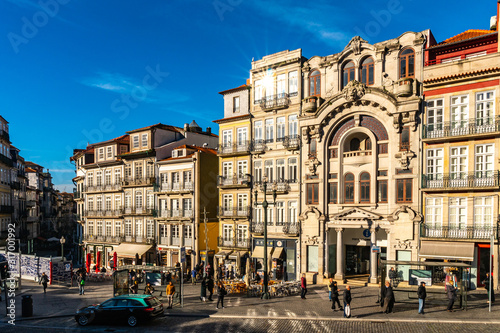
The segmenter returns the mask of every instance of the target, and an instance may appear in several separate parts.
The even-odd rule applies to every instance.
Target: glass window
[[[397,189],[397,203],[411,203],[412,201],[412,179],[399,179],[396,181]]]
[[[298,92],[298,78],[297,71],[291,71],[293,72],[289,72],[288,76],[289,90],[289,95],[290,97],[297,96]]]
[[[310,141],[309,148],[309,157],[312,157],[317,155],[317,143],[315,139],[311,139]]]
[[[147,147],[148,141],[148,135],[149,134],[146,133],[142,134],[142,141],[141,139],[142,143],[142,147]]]
[[[277,76],[277,97],[279,98],[283,98],[286,94],[286,74],[281,74]]]
[[[255,161],[254,164],[254,182],[259,183],[262,181],[262,161]]]
[[[450,179],[466,179],[468,170],[468,146],[463,146],[461,147],[451,147],[450,152]],[[458,185],[457,183],[453,184],[452,182],[451,186]]]
[[[266,119],[265,122],[266,139],[266,143],[272,143],[274,140],[274,120],[272,119]]]
[[[334,204],[338,203],[337,202],[338,184],[337,182],[333,182],[328,184],[329,191],[329,203]]]
[[[289,158],[288,161],[288,181],[293,183],[297,182],[297,158]]]
[[[428,149],[426,155],[427,161],[426,178],[429,180],[437,180],[442,179],[443,175],[443,155],[444,151],[443,148],[439,148],[435,149]]]
[[[288,117],[289,127],[289,132],[288,134],[290,138],[297,138],[298,136],[298,126],[297,115],[291,115]]]
[[[437,99],[433,100],[427,102],[427,137],[431,138],[434,137],[439,137],[443,136],[436,133],[431,132],[438,131],[443,131],[443,115],[444,113],[443,108],[443,99]]]
[[[404,126],[402,130],[400,136],[400,151],[409,150],[410,148],[410,129],[408,126]]]
[[[241,97],[237,96],[233,98],[233,113],[238,113],[240,110],[240,98]]]
[[[494,124],[494,109],[495,111],[494,104],[495,96],[493,91],[488,91],[486,92],[482,92],[476,93],[476,125],[481,126]]]
[[[143,200],[142,192],[140,191],[136,191],[135,204],[136,208],[142,208]]]
[[[245,127],[243,128],[238,128],[237,131],[237,144],[239,147],[243,147],[246,146],[248,138],[247,133],[247,128]]]
[[[112,158],[113,154],[113,150],[111,146],[110,146],[108,147],[107,148],[107,158]]]
[[[222,141],[223,147],[230,147],[232,143],[232,131],[230,130],[224,130],[222,133]]]
[[[352,138],[350,142],[350,151],[356,151],[360,150],[360,140],[357,138]]]
[[[493,223],[493,197],[475,197],[474,200],[474,226],[476,227],[487,226],[491,226]]]
[[[260,104],[261,101],[263,97],[263,91],[264,87],[262,83],[262,80],[256,80],[254,86],[255,86],[254,97],[254,104]]]
[[[133,143],[133,148],[139,148],[139,135],[134,135],[133,137],[132,135]]]
[[[467,222],[467,202],[465,198],[454,197],[456,198],[449,198],[449,225],[451,229],[465,229]]]
[[[442,198],[427,198],[426,200],[425,215],[425,221],[427,225],[435,227],[441,227],[442,225]]]
[[[415,57],[414,50],[410,48],[408,48],[403,50],[400,54],[399,59],[400,70],[400,74],[399,79],[406,78],[413,78],[414,76],[414,59]]]
[[[263,140],[263,127],[262,129],[263,124],[262,121],[255,121],[254,126],[254,135],[255,141],[259,141],[258,142]]]
[[[347,173],[344,178],[344,197],[345,203],[354,203],[354,175],[351,173]]]
[[[318,246],[316,245],[311,245],[307,246],[307,268],[308,272],[318,272],[318,257],[319,259],[318,252]]]
[[[282,201],[278,201],[280,202],[276,202],[276,224],[277,226],[281,226],[284,224],[285,220],[285,203]]]
[[[276,178],[278,182],[284,182],[286,181],[285,176],[285,160],[283,159],[279,159],[277,160],[276,161]]]
[[[462,95],[460,96],[455,96],[451,97],[451,105],[450,109],[451,115],[451,135],[459,135],[468,134],[469,105],[468,95]]]
[[[342,87],[344,87],[351,81],[355,79],[355,67],[353,62],[351,61],[344,65],[342,72]]]
[[[381,203],[387,203],[388,201],[388,181],[386,180],[379,180],[378,183],[378,202]]]
[[[475,178],[485,178],[493,176],[494,160],[494,144],[484,144],[480,145],[475,145]]]
[[[309,78],[310,82],[309,83],[310,88],[309,92],[310,92],[309,96],[316,96],[320,95],[321,78],[321,74],[318,70],[314,70],[310,75]]]
[[[281,142],[284,141],[285,137],[285,117],[278,117],[276,120],[277,137],[276,138],[277,142]]]
[[[364,59],[361,65],[361,82],[366,85],[369,86],[374,84],[374,62],[372,57],[367,57],[369,58]]]
[[[223,227],[223,239],[226,241],[232,240],[233,236],[232,227],[232,225],[228,224],[224,224]]]
[[[366,172],[365,172],[360,175],[360,202],[365,203],[370,202],[370,174]]]
[[[313,184],[306,184],[307,190],[307,204],[318,204],[319,202],[319,184],[315,183]]]
[[[297,202],[295,201],[289,201],[288,204],[288,218],[290,223],[295,223],[298,221],[298,217]]]
[[[266,160],[264,163],[265,170],[264,171],[264,175],[267,179],[267,182],[273,182],[273,160]]]

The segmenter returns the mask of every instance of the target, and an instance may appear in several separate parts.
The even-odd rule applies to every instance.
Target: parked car
[[[149,295],[132,295],[121,295],[110,299],[100,304],[91,305],[77,310],[75,315],[75,319],[80,326],[85,326],[93,322],[110,323],[126,322],[130,326],[134,327],[140,322],[158,317],[164,315],[163,305],[156,297]]]

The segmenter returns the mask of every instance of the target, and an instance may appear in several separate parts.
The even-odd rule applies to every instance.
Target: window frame
[[[398,59],[398,73],[399,79],[411,78],[415,78],[415,51],[414,49],[410,47],[405,47],[407,48],[403,48],[399,54]],[[404,62],[405,73],[402,73],[402,65]],[[404,54],[404,53],[409,50],[413,51],[410,53]],[[411,74],[409,70],[411,65],[412,69],[413,67],[412,72]]]
[[[360,203],[370,203],[371,193],[370,189],[371,185],[371,176],[369,172],[362,172],[359,176],[359,183]],[[363,175],[364,176],[368,174],[368,179],[363,179]],[[363,196],[367,194],[367,198]]]
[[[319,203],[319,183],[307,183],[306,186],[306,195],[307,193],[306,201],[308,205],[318,205]]]
[[[349,172],[344,175],[344,203],[354,203],[355,201],[355,177],[353,173]],[[352,176],[352,180],[347,180],[347,176]],[[350,191],[347,190],[351,189],[350,190]]]
[[[360,66],[360,76],[361,80],[360,81],[367,86],[371,86],[374,85],[374,65],[375,63],[373,57],[369,56],[365,58],[364,58]],[[371,63],[366,61],[371,60]]]
[[[412,194],[413,190],[413,178],[403,178],[401,179],[396,179],[396,203],[411,203],[413,202],[413,198]],[[400,184],[402,185],[403,193],[402,192],[402,197],[399,196],[399,188]],[[408,186],[410,187],[408,192]],[[409,192],[409,197],[408,199],[408,194]]]
[[[321,72],[317,69],[313,69],[310,73],[308,77],[309,77],[309,95],[310,97],[315,96],[320,96],[321,92]]]
[[[356,69],[354,61],[350,60],[347,60],[342,66],[342,78],[341,76],[342,84],[342,88],[346,87],[349,82],[355,80],[355,71]]]

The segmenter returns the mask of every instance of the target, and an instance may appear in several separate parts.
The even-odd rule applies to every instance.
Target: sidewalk
[[[184,307],[176,306],[170,310],[165,310],[166,316],[185,316],[239,318],[257,318],[270,317],[276,319],[319,319],[336,320],[342,318],[342,311],[331,311],[331,302],[329,302],[327,288],[323,286],[312,286],[308,288],[307,299],[303,300],[298,296],[279,297],[268,300],[240,295],[229,295],[225,297],[225,309],[216,309],[217,295],[213,297],[214,301],[204,303],[199,299],[200,289],[200,284],[193,286],[187,283],[185,290]],[[446,297],[444,292],[440,294],[433,294],[435,298],[428,301],[426,307],[426,315],[417,315],[418,301],[414,295],[404,292],[396,292],[396,303],[393,314],[382,314],[381,309],[376,302],[378,289],[369,287],[352,287],[352,320],[387,321],[396,321],[471,322],[492,322],[500,324],[500,306],[492,305],[492,313],[488,312],[486,290],[478,290],[469,292],[468,311],[459,310],[457,301],[455,305],[456,312],[450,313],[445,310]],[[62,316],[73,316],[78,308],[101,302],[112,297],[112,282],[88,283],[85,288],[85,295],[79,296],[77,287],[49,286],[45,295],[41,286],[34,282],[23,280],[22,290],[16,293],[16,320],[38,319]],[[21,296],[30,294],[33,299],[33,317],[25,318],[21,317]],[[0,313],[3,322],[5,311],[5,299],[0,304]],[[341,286],[341,295],[344,288]]]

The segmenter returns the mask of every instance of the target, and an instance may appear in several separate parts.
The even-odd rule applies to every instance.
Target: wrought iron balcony
[[[226,144],[220,144],[218,150],[218,155],[220,156],[241,155],[248,154],[250,151],[250,142],[248,141],[245,141],[241,142]]]
[[[127,207],[123,208],[123,214],[126,215],[153,215],[154,213],[154,209],[152,208],[147,208],[143,206],[142,207],[130,206],[132,207]]]
[[[125,177],[122,182],[122,186],[149,186],[155,184],[155,177]]]
[[[423,139],[435,139],[449,137],[460,137],[470,135],[478,135],[492,133],[500,131],[500,115],[495,117],[474,118],[466,120],[445,122],[437,124],[423,125]]]
[[[168,219],[172,219],[176,220],[181,219],[192,219],[194,216],[194,211],[191,209],[185,209],[187,210],[181,209],[164,209],[158,211],[157,216],[159,218]]]
[[[262,222],[252,222],[251,227],[251,232],[257,234],[263,234],[264,232],[264,223]]]
[[[253,141],[252,139],[251,149],[251,153],[255,153],[256,154],[265,152],[267,145],[264,139],[254,139]]]
[[[255,100],[253,104],[259,104],[261,108],[261,109],[266,111],[276,109],[287,108],[290,102],[287,92],[274,95],[266,96],[259,100]]]
[[[121,180],[120,182],[116,182],[113,184],[106,184],[90,185],[84,186],[83,191],[86,192],[101,192],[116,191],[120,191],[121,189]]]
[[[266,193],[271,193],[275,190],[279,193],[285,193],[289,191],[290,189],[290,183],[296,183],[296,180],[291,180],[281,179],[279,180],[273,181],[269,181],[267,182]],[[261,186],[263,183],[263,181],[253,181],[254,187],[257,186]]]
[[[83,199],[83,193],[79,191],[73,191],[73,195],[74,199]]]
[[[498,239],[498,234],[499,230],[498,225],[476,225],[472,226],[444,225],[431,225],[422,223],[420,229],[420,237],[425,238],[455,239],[464,239],[473,240],[477,239],[488,240],[493,235],[495,239]]]
[[[298,235],[300,232],[300,223],[298,222],[284,222],[282,232],[288,235]]]
[[[154,185],[154,191],[156,192],[173,193],[186,193],[193,192],[194,190],[194,186],[193,182],[186,182],[182,183],[178,182],[174,183],[164,183],[166,182],[158,184],[156,182]]]
[[[220,236],[218,238],[218,246],[221,247],[226,247],[238,249],[246,249],[250,248],[250,239],[248,238],[227,238]]]
[[[220,217],[233,218],[248,218],[250,215],[250,207],[247,206],[243,207],[229,207],[219,206],[218,209],[218,216]]]
[[[298,135],[293,135],[291,136],[286,136],[283,141],[283,147],[289,150],[296,150],[300,148],[300,136]]]
[[[422,175],[422,188],[431,190],[444,189],[472,189],[477,188],[481,189],[499,187],[500,184],[499,179],[499,170],[494,171],[488,171],[462,172],[445,174],[427,175]]]
[[[87,242],[93,242],[112,243],[119,243],[123,241],[123,236],[117,236],[91,235],[84,235],[83,240]]]
[[[251,178],[250,174],[240,175],[235,174],[231,176],[218,176],[217,184],[219,187],[226,188],[230,188],[247,187],[251,186]]]

